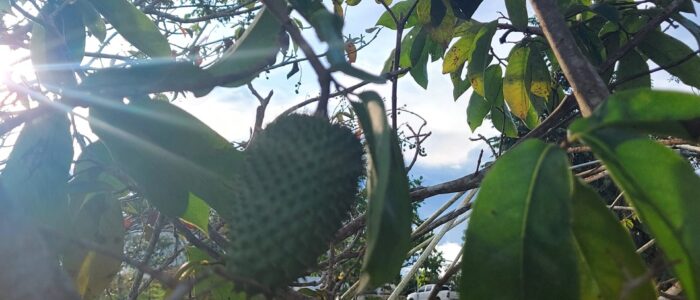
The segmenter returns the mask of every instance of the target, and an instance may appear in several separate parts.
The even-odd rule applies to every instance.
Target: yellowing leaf
[[[344,18],[344,11],[341,4],[343,2],[339,1],[333,1],[333,5],[334,13],[342,18],[343,16]]]
[[[104,247],[116,253],[122,253],[124,245],[124,233],[121,203],[110,193],[95,193],[82,196],[77,195],[72,199],[84,203],[77,215],[72,222],[72,232],[76,238],[87,238],[90,242],[98,243]],[[67,273],[72,277],[76,284],[77,290],[84,299],[94,299],[104,291],[121,268],[121,261],[109,256],[82,248],[78,245],[71,245],[61,252],[63,258],[62,264]]]
[[[468,27],[464,32],[461,38],[456,42],[452,46],[447,52],[443,60],[443,66],[442,70],[443,74],[452,73],[454,72],[468,60],[471,55],[474,48],[474,40],[481,27],[479,24],[475,24]]]
[[[531,84],[531,92],[536,95],[540,97],[542,97],[546,100],[548,100],[548,98],[550,91],[550,87],[549,82],[541,81],[533,81]]]
[[[551,90],[552,85],[549,72],[544,57],[542,53],[536,49],[532,49],[530,52],[530,56],[528,60],[528,63],[531,74],[530,90],[532,94],[543,98],[548,101]]]
[[[188,205],[184,213],[181,218],[183,221],[196,227],[201,231],[208,234],[208,230],[210,207],[200,198],[190,192],[188,201]]]
[[[503,91],[505,100],[513,113],[518,117],[523,120],[527,119],[529,110],[531,105],[526,77],[528,72],[527,63],[530,51],[530,49],[521,45],[517,45],[512,50],[509,56],[503,86]]]
[[[428,26],[430,35],[431,39],[444,47],[448,46],[454,36],[455,24],[457,19],[450,5],[447,5],[445,15],[438,26]]]
[[[86,293],[88,286],[90,278],[90,271],[94,258],[96,254],[94,251],[90,251],[85,257],[81,265],[76,281],[78,292],[83,298]]]
[[[485,95],[483,73],[479,73],[481,74],[476,74],[472,76],[469,78],[471,85],[476,93],[480,95]]]
[[[418,23],[422,25],[429,24],[431,19],[430,11],[431,9],[431,0],[416,0],[419,1],[416,7],[416,11],[417,19]]]
[[[345,50],[348,57],[348,62],[351,63],[355,63],[357,58],[357,49],[353,42],[347,42],[345,46]]]
[[[485,97],[484,90],[483,74],[491,59],[489,53],[492,39],[496,31],[496,22],[492,22],[483,26],[476,35],[471,55],[469,59],[469,63],[467,66],[467,75],[475,91]]]

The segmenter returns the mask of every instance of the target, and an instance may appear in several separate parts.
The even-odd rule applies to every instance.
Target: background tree
[[[11,48],[18,66],[28,59],[32,67],[4,77],[0,133],[9,145],[0,178],[3,232],[1,288],[6,299],[167,298],[171,299],[318,298],[349,298],[362,291],[394,281],[402,268],[408,266],[389,299],[397,299],[417,274],[430,275],[442,264],[434,248],[448,230],[468,221],[463,248],[441,277],[424,278],[441,286],[457,274],[463,299],[619,299],[700,298],[700,203],[700,180],[695,172],[700,98],[692,94],[653,90],[650,74],[666,70],[681,85],[700,89],[698,49],[668,34],[673,27],[684,28],[700,42],[694,0],[646,1],[530,0],[505,0],[507,15],[484,24],[471,18],[482,1],[413,0],[376,2],[384,12],[374,29],[359,37],[343,35],[345,13],[361,1],[278,0],[224,1],[30,0],[1,2],[2,24],[0,43]],[[425,152],[422,144],[430,135],[426,120],[402,106],[398,83],[408,77],[428,89],[427,65],[438,61],[453,83],[455,101],[469,90],[466,125],[473,129],[492,124],[501,136],[475,138],[488,144],[494,163],[482,154],[472,174],[426,187],[406,174]],[[233,143],[169,101],[187,94],[202,98],[217,87],[233,88],[246,86],[259,103],[249,140]],[[288,79],[309,65],[318,82],[318,97],[310,98],[271,118],[265,114],[274,93],[260,94],[250,82],[271,70],[289,65]],[[382,70],[361,70],[353,65],[360,51],[384,28],[396,31],[395,43]],[[423,221],[415,209],[426,198],[446,193],[454,196]],[[392,85],[387,99],[362,87],[384,83]],[[492,45],[511,41],[517,35],[508,57],[500,57]],[[303,285],[294,279],[315,274],[314,289],[291,289]],[[317,105],[312,117],[293,113],[310,104]],[[347,87],[337,79],[343,74],[358,81]],[[399,123],[399,113],[412,116],[417,123]],[[323,50],[303,32],[312,32],[327,49]],[[337,109],[329,109],[332,99],[341,102]]]

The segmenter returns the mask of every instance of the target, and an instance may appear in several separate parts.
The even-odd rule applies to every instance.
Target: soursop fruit
[[[347,217],[356,199],[359,179],[363,172],[362,149],[361,143],[348,128],[337,125],[332,125],[320,118],[302,115],[291,115],[279,119],[270,125],[257,136],[245,153],[244,166],[239,179],[239,197],[235,198],[229,221],[231,242],[228,257],[227,266],[233,275],[252,279],[272,290],[287,285],[300,276],[309,268],[315,265],[320,254],[327,250],[331,239]]]

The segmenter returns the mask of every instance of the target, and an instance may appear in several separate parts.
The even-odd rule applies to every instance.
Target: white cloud
[[[436,250],[442,252],[443,258],[446,260],[440,272],[442,276],[451,263],[458,255],[463,245],[453,242],[446,242],[436,246]]]

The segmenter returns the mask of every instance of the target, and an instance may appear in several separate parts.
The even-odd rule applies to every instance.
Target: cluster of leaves
[[[240,287],[255,286],[257,278],[233,278],[219,267],[228,242],[219,233],[220,216],[231,215],[231,199],[237,197],[235,182],[244,159],[241,151],[202,122],[167,101],[151,99],[151,94],[188,91],[202,97],[216,87],[240,87],[273,66],[281,52],[285,59],[290,37],[298,33],[302,22],[290,17],[290,8],[301,16],[328,46],[324,64],[313,65],[323,89],[329,87],[332,72],[341,72],[366,82],[382,83],[385,79],[353,67],[356,50],[343,36],[342,1],[333,1],[333,13],[319,0],[268,0],[263,8],[254,1],[223,1],[239,10],[257,11],[254,18],[237,32],[220,56],[205,64],[198,60],[199,48],[173,53],[167,35],[141,8],[126,0],[45,1],[32,22],[29,47],[38,82],[54,99],[30,89],[22,91],[43,103],[32,111],[42,113],[24,124],[0,177],[1,200],[30,222],[30,228],[56,235],[37,250],[50,252],[52,283],[71,278],[75,287],[65,289],[65,299],[98,297],[122,267],[126,216],[163,214],[142,224],[151,226],[155,246],[165,217],[189,239],[185,261],[172,277],[141,265],[137,275],[147,271],[172,293],[185,286],[198,298],[245,298]],[[700,298],[700,224],[693,218],[700,210],[693,198],[699,194],[700,180],[689,163],[670,149],[651,140],[649,136],[672,136],[696,142],[700,98],[684,94],[652,91],[648,59],[691,87],[700,88],[700,57],[688,45],[648,23],[666,13],[664,0],[647,9],[629,1],[559,0],[559,6],[586,60],[595,65],[614,94],[591,116],[569,125],[568,143],[581,143],[591,149],[656,241],[689,300]],[[627,232],[607,208],[597,192],[572,175],[565,151],[540,141],[524,141],[497,160],[483,181],[466,234],[460,283],[462,297],[470,299],[513,298],[654,299],[657,295],[654,278],[638,254]],[[428,88],[427,64],[442,59],[442,71],[451,77],[455,101],[472,88],[467,110],[467,124],[473,130],[483,125],[486,118],[506,137],[519,138],[518,124],[530,130],[540,127],[571,90],[544,31],[529,20],[525,1],[506,0],[509,23],[470,20],[482,1],[408,0],[379,2],[389,10],[379,18],[377,25],[396,30],[401,39],[385,64],[383,74],[405,69],[420,86]],[[366,235],[358,248],[354,239],[336,241],[362,258],[337,264],[354,270],[333,274],[333,245],[326,260],[331,277],[350,277],[358,282],[347,290],[352,293],[394,281],[417,239],[411,232],[415,211],[399,136],[390,126],[381,95],[363,91],[351,105],[352,111],[337,118],[350,117],[367,149],[366,212],[357,218],[366,222]],[[81,68],[89,33],[102,43],[107,40],[108,24],[145,58],[94,71]],[[77,106],[89,107],[91,130],[101,139],[86,146],[66,112]],[[491,46],[498,30],[524,33],[505,59],[499,58]],[[188,13],[204,18],[219,15],[224,22],[235,16],[214,2],[192,1],[196,8]],[[700,26],[674,11],[669,18],[687,29],[700,42]],[[422,274],[434,274],[441,260],[428,259]],[[134,196],[148,203],[137,208],[122,204]],[[679,11],[693,13],[693,1],[684,1]],[[78,159],[73,163],[75,137],[82,148]],[[154,5],[170,10],[176,3],[157,1]],[[170,15],[154,9],[153,15],[173,19]],[[645,38],[626,49],[639,33]],[[20,288],[10,298],[23,299]],[[295,46],[308,50],[297,36]],[[14,1],[11,6],[28,14]],[[349,7],[361,3],[347,0]],[[142,259],[147,265],[151,253]]]
[[[274,15],[275,11],[287,13],[286,1],[268,2],[268,7],[260,10],[250,26],[220,58],[202,69],[197,62],[173,60],[169,42],[153,21],[130,2],[122,0],[104,1],[46,2],[32,27],[31,56],[40,85],[60,96],[55,100],[41,98],[44,102],[37,109],[46,115],[30,121],[22,130],[2,174],[3,202],[16,203],[30,215],[36,226],[52,228],[61,238],[81,240],[81,243],[51,245],[63,268],[74,280],[80,297],[93,298],[100,294],[121,268],[121,250],[124,246],[123,209],[124,198],[143,197],[168,219],[179,219],[191,225],[187,229],[209,234],[210,208],[225,216],[231,208],[230,200],[237,195],[231,184],[241,163],[240,151],[203,123],[170,103],[151,99],[148,94],[166,92],[190,91],[201,97],[217,86],[236,87],[249,82],[274,62],[286,36],[281,29],[285,19]],[[396,275],[408,246],[411,210],[408,200],[408,184],[395,132],[389,130],[385,117],[377,119],[376,110],[384,110],[381,100],[377,94],[368,93],[354,108],[367,140],[370,154],[374,157],[367,185],[370,199],[368,245],[363,280],[374,284]],[[320,36],[331,48],[327,55],[332,69],[377,82],[384,80],[351,66],[345,58],[345,44],[341,34],[342,22],[317,1],[292,1],[291,5],[315,27]],[[85,55],[86,29],[100,41],[104,41],[107,23],[149,59],[89,72],[82,70],[79,65]],[[189,262],[177,272],[176,279],[185,282],[197,280],[194,290],[217,291],[234,296],[229,280],[213,274],[215,267],[207,263],[218,259],[204,244],[187,252]],[[81,140],[81,156],[73,163],[73,137],[70,120],[63,110],[54,110],[53,106],[87,106],[90,110],[89,126],[101,140],[87,145]],[[391,253],[377,244],[388,237],[395,238],[396,246]],[[400,211],[399,220],[385,217]],[[174,289],[173,282],[161,282]],[[383,268],[388,260],[393,267]],[[98,250],[88,250],[98,244]]]
[[[463,266],[462,290],[466,298],[550,298],[654,298],[656,293],[626,231],[619,225],[594,192],[571,176],[565,155],[555,148],[539,142],[525,142],[498,161],[484,181],[467,234]],[[683,286],[693,285],[685,292],[690,299],[697,284],[692,273],[697,269],[691,248],[696,247],[694,239],[680,233],[694,226],[677,207],[698,212],[688,195],[674,198],[674,194],[683,193],[697,178],[688,164],[670,150],[646,140],[644,136],[609,129],[603,130],[595,120],[615,119],[628,127],[663,136],[674,135],[694,141],[692,125],[687,122],[698,116],[669,113],[681,109],[681,98],[696,106],[699,99],[680,94],[640,92],[652,88],[648,59],[687,85],[698,89],[697,75],[691,75],[700,58],[689,46],[658,28],[649,28],[648,23],[665,10],[663,4],[643,9],[626,1],[559,1],[560,12],[565,15],[579,48],[590,63],[600,67],[601,76],[615,93],[592,119],[575,123],[570,129],[574,134],[569,139],[589,145],[638,213],[642,223],[657,240]],[[406,28],[413,27],[401,42],[401,68],[411,68],[411,76],[420,86],[427,87],[426,66],[429,55],[443,60],[443,72],[452,78],[455,101],[471,87],[473,91],[467,108],[467,121],[472,130],[482,125],[484,118],[490,115],[493,125],[507,137],[519,137],[517,123],[533,130],[558,106],[562,98],[571,92],[568,82],[560,80],[562,70],[540,27],[529,27],[525,1],[506,1],[510,24],[455,20],[447,1],[417,1],[397,2],[392,9],[396,15],[416,7],[416,18],[405,23]],[[490,46],[498,29],[522,32],[526,36],[512,47],[506,60],[499,58]],[[656,171],[678,163],[685,165],[672,176],[684,177],[669,180],[666,187],[655,178],[661,175]],[[696,24],[675,11],[670,18],[697,36]],[[401,28],[392,21],[389,13],[384,13],[378,24],[394,29]],[[635,48],[623,49],[643,29],[645,36]],[[653,152],[643,154],[632,148],[620,149],[628,141]],[[668,157],[669,161],[643,164],[641,157]],[[687,1],[679,7],[681,12],[694,13],[693,2]],[[655,190],[629,194],[631,189]],[[546,173],[553,168],[559,169],[558,175]],[[561,188],[561,193],[553,191],[551,184]],[[611,122],[602,127],[622,126]],[[523,191],[514,191],[520,183]],[[392,54],[385,69],[391,66]],[[510,272],[512,279],[503,279]],[[435,46],[451,44],[449,48]],[[447,6],[446,14],[439,13]],[[668,239],[665,246],[660,239]],[[641,117],[633,116],[632,109]]]
[[[629,235],[593,189],[572,176],[565,153],[553,146],[536,141],[528,141],[513,149],[497,162],[483,183],[466,236],[463,269],[462,292],[469,297],[491,297],[495,292],[482,283],[492,280],[502,289],[497,294],[529,298],[551,297],[584,298],[591,297],[609,299],[626,298],[655,300],[657,296],[652,279],[638,254]],[[590,147],[635,208],[641,220],[657,240],[689,299],[697,298],[697,238],[693,237],[698,224],[686,214],[700,209],[692,199],[699,179],[689,164],[671,149],[649,139],[647,134],[665,134],[687,138],[695,132],[680,125],[699,116],[689,110],[680,114],[678,108],[697,107],[700,98],[682,93],[656,92],[644,90],[615,93],[591,118],[572,123],[570,140],[579,141]],[[653,156],[655,163],[644,161]],[[547,288],[536,283],[546,283]]]

